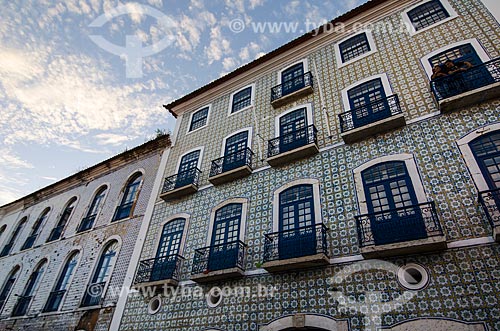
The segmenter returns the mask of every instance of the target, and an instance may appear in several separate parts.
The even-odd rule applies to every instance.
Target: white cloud
[[[237,66],[238,63],[237,62],[234,58],[230,57],[228,58],[224,58],[222,62],[222,63],[224,70],[229,71],[233,69]]]
[[[250,9],[254,9],[259,6],[262,6],[264,4],[265,0],[249,0],[249,3]]]
[[[222,35],[221,31],[220,26],[215,26],[217,27],[211,28],[210,41],[209,45],[205,49],[205,53],[208,59],[208,64],[211,64],[216,61],[220,61],[223,56],[231,54],[232,52],[229,40],[225,39]]]
[[[95,136],[99,145],[113,145],[117,146],[129,140],[128,136],[118,134],[108,133],[103,133]]]

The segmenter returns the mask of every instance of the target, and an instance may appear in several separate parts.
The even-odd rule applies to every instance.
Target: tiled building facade
[[[127,284],[126,276],[140,229],[148,212],[147,208],[154,186],[161,159],[167,153],[170,143],[169,135],[159,137],[140,146],[118,155],[0,208],[1,247],[0,294],[0,330],[108,330],[122,286]]]
[[[500,330],[500,248],[498,244],[500,121],[499,86],[500,25],[480,0],[387,1],[371,1],[331,23],[344,23],[347,31],[323,31],[316,36],[306,35],[165,107],[177,117],[174,141],[164,173],[165,184],[157,199],[141,255],[135,282],[139,291],[154,288],[158,291],[167,284],[192,294],[173,297],[133,294],[121,299],[124,308],[119,330],[281,330],[308,328],[327,330],[365,330],[377,328],[396,330]],[[215,288],[250,288],[251,294],[211,292]],[[352,30],[353,23],[376,23],[372,30]],[[430,81],[434,65],[450,75]],[[444,66],[448,58],[465,71],[457,74]],[[254,295],[264,288],[273,290],[267,295]],[[204,295],[193,295],[194,289],[202,289]],[[380,26],[393,27],[391,33]],[[346,305],[340,295],[350,300]]]

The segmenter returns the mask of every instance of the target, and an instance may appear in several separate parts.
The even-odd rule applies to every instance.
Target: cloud
[[[262,6],[264,4],[265,0],[249,0],[249,5],[250,9],[254,9],[259,6]]]
[[[103,133],[95,136],[95,137],[98,141],[96,142],[100,145],[120,145],[130,139],[127,136],[118,134],[107,133]]]
[[[230,57],[231,58],[224,58],[222,62],[222,63],[224,70],[229,71],[235,68],[238,64],[236,60],[234,58]]]
[[[1,148],[0,151],[0,166],[1,164],[2,168],[17,169],[23,168],[26,169],[34,168],[34,166],[28,162],[24,160],[23,160],[16,155],[12,154],[13,153],[9,150],[5,148]]]
[[[229,40],[225,39],[222,35],[220,26],[215,26],[217,27],[211,28],[210,41],[209,45],[205,49],[205,54],[208,59],[208,64],[211,64],[216,61],[220,61],[224,55],[231,55],[232,51]]]

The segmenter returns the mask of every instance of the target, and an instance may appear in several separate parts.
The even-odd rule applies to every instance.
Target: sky
[[[0,205],[8,203],[124,151],[141,144],[155,136],[155,130],[173,131],[175,120],[162,106],[277,48],[285,43],[365,2],[365,0],[321,1],[311,0],[146,0],[137,2],[109,0],[0,0],[0,176]]]

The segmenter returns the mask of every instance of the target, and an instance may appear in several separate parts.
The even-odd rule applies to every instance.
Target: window
[[[175,185],[175,188],[177,188],[193,184],[197,175],[197,170],[196,172],[198,166],[201,153],[201,150],[196,150],[186,154],[181,158],[180,163],[178,169],[177,177]]]
[[[391,116],[391,111],[388,103],[387,98],[381,78],[376,78],[355,87],[347,91],[347,95],[349,102],[349,108],[351,111],[353,123],[354,127],[358,127],[372,123],[378,120],[386,118]]]
[[[163,227],[162,232],[151,273],[149,281],[155,281],[167,279],[172,279],[177,267],[177,261],[185,225],[185,218],[178,218],[166,223]]]
[[[482,61],[475,49],[470,43],[465,44],[450,48],[433,56],[429,58],[429,62],[433,68],[436,65],[443,65],[447,60],[458,61],[465,61],[469,62],[474,66],[482,64]]]
[[[235,134],[226,139],[225,144],[224,154],[224,158],[222,166],[222,172],[230,171],[231,170],[245,165],[247,161],[247,157],[248,137],[249,132],[246,130]]]
[[[41,230],[42,226],[47,218],[50,210],[50,208],[46,208],[42,213],[36,221],[33,226],[31,232],[29,236],[26,240],[22,247],[22,250],[28,249],[32,247],[34,244]]]
[[[416,31],[417,31],[432,25],[451,16],[446,10],[439,0],[432,0],[421,5],[411,10],[407,13],[410,20]]]
[[[280,153],[286,152],[305,145],[307,144],[307,134],[306,129],[308,125],[308,121],[306,107],[300,108],[286,114],[280,117],[279,122],[279,135],[280,139],[279,143],[280,149]]]
[[[189,130],[188,132],[194,131],[203,127],[207,124],[210,107],[210,105],[199,110],[192,114]]]
[[[134,204],[136,200],[139,190],[140,185],[142,180],[142,173],[135,173],[129,180],[125,188],[120,204],[117,208],[113,217],[113,221],[124,219],[130,217],[133,211]]]
[[[18,299],[17,303],[13,310],[12,316],[19,316],[26,315],[27,312],[32,299],[40,283],[45,270],[47,264],[47,260],[45,258],[37,267],[30,276],[22,294]]]
[[[63,211],[63,212],[60,217],[59,221],[56,226],[51,232],[47,241],[48,242],[54,241],[59,239],[60,238],[67,223],[71,215],[76,204],[77,198],[73,197],[67,204]]]
[[[5,231],[6,227],[5,223],[0,229],[0,238],[2,237]]]
[[[103,202],[107,192],[107,186],[103,186],[97,191],[94,197],[85,217],[81,222],[77,231],[80,232],[88,230],[92,228],[101,206]]]
[[[74,273],[75,268],[78,262],[79,252],[75,252],[70,255],[64,266],[52,292],[50,293],[49,298],[44,308],[43,312],[50,312],[59,310],[63,298],[69,286],[69,283]]]
[[[340,43],[338,47],[340,51],[341,61],[343,63],[350,61],[362,55],[371,51],[371,49],[367,34],[368,33],[364,32],[348,39]]]
[[[25,217],[21,219],[21,220],[18,224],[10,238],[10,239],[7,244],[3,247],[1,254],[0,252],[0,257],[3,257],[11,253],[12,248],[24,226],[27,221],[27,217]]]
[[[296,91],[304,87],[305,87],[304,74],[304,65],[301,61],[300,63],[294,65],[282,71],[281,73],[282,95],[287,95]]]
[[[239,91],[233,94],[230,99],[231,99],[231,103],[230,114],[232,114],[247,108],[251,106],[253,102],[253,85],[246,87]]]
[[[4,283],[0,292],[0,311],[2,310],[7,300],[11,290],[15,283],[18,276],[18,273],[21,267],[17,266],[12,269]]]
[[[470,143],[470,147],[478,164],[482,174],[490,190],[500,189],[500,131],[494,131],[477,138]]]
[[[110,278],[111,272],[115,262],[119,246],[118,241],[114,240],[108,243],[102,253],[84,296],[81,306],[85,307],[99,305],[104,294],[105,287]]]
[[[399,283],[405,288],[411,290],[419,290],[425,287],[428,283],[429,279],[429,275],[426,269],[422,266],[418,264],[414,263],[408,263],[403,266],[399,269],[397,274]]]

